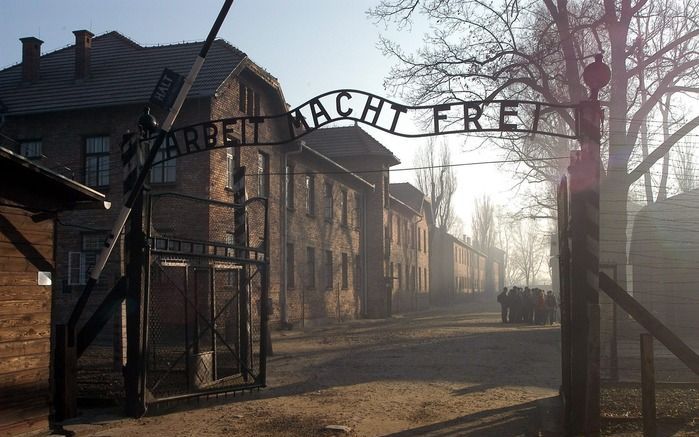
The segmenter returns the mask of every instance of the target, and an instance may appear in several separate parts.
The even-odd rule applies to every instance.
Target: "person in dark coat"
[[[518,323],[521,316],[520,305],[520,299],[518,293],[517,287],[512,287],[508,293],[508,298],[507,302],[509,310],[508,315],[508,323]]]
[[[508,293],[507,287],[504,287],[502,292],[497,296],[497,300],[501,307],[501,313],[502,323],[507,323],[508,317],[508,300],[507,291]]]

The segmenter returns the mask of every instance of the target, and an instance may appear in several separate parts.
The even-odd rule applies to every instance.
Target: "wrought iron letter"
[[[343,117],[349,117],[353,111],[353,109],[349,108],[345,111],[342,110],[341,105],[341,98],[351,99],[353,97],[352,96],[349,92],[343,91],[336,96],[336,110],[339,115]]]
[[[401,105],[396,104],[392,104],[391,107],[395,112],[394,116],[390,130],[391,132],[395,132],[395,128],[396,128],[399,117],[401,113],[407,113],[407,108]]]
[[[505,116],[517,116],[517,110],[508,110],[505,108],[517,108],[520,102],[514,101],[502,101],[500,106],[499,125],[499,129],[502,131],[513,131],[517,129],[517,125],[512,123],[505,123]]]
[[[328,122],[332,121],[329,115],[324,107],[321,102],[317,99],[313,99],[310,103],[310,107],[313,118],[314,124],[316,128],[320,125],[319,120],[320,117],[325,117],[327,123]]]
[[[218,130],[217,126],[213,123],[210,122],[203,125],[204,137],[205,137],[204,146],[206,148],[212,148],[216,146],[217,142]]]
[[[451,108],[451,104],[444,104],[442,105],[438,105],[433,108],[434,114],[434,133],[439,133],[439,120],[446,120],[447,118],[446,114],[441,114],[442,111],[447,111]]]
[[[290,135],[292,139],[296,137],[295,128],[298,129],[303,125],[305,131],[309,131],[310,128],[299,108],[295,109],[297,110],[287,113],[287,117]]]
[[[224,146],[229,147],[234,146],[233,140],[234,136],[234,130],[231,125],[237,124],[237,120],[228,119],[222,121],[222,126],[223,142]]]
[[[253,117],[249,119],[250,123],[253,124],[253,144],[257,144],[259,140],[259,124],[264,123],[264,118],[262,117]]]
[[[383,99],[376,97],[380,100],[377,106],[372,106],[371,102],[374,96],[369,95],[364,108],[361,118],[362,121],[367,122],[374,126],[377,124],[381,109],[384,103]],[[369,110],[375,111],[374,112],[373,122],[368,122],[366,119]]]
[[[480,105],[476,102],[465,102],[464,105],[464,127],[465,131],[470,131],[470,123],[473,123],[477,131],[483,130],[478,120],[482,116],[483,110]],[[475,113],[473,117],[470,116],[469,111],[470,108],[475,109]]]
[[[196,129],[191,127],[183,129],[183,134],[186,151],[187,153],[193,150],[199,150],[200,148],[198,141],[199,137]]]

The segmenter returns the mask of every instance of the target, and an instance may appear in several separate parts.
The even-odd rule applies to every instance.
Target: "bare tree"
[[[451,155],[446,143],[442,141],[438,147],[436,142],[431,139],[419,148],[415,156],[416,178],[417,187],[428,197],[432,205],[436,227],[448,231],[456,224],[456,218],[453,211],[452,200],[457,187],[457,182],[455,172],[451,165]]]
[[[516,267],[514,263],[510,262],[510,254],[514,246],[512,243],[513,239],[513,229],[509,222],[511,221],[509,217],[504,214],[498,215],[498,227],[496,235],[496,245],[505,252],[505,256],[503,269],[505,276],[505,285],[510,286],[522,283],[522,277],[519,271]]]
[[[496,208],[489,195],[484,195],[474,200],[474,211],[472,217],[472,234],[474,241],[474,246],[479,249],[487,252],[495,243],[497,231],[496,214]]]
[[[547,258],[545,236],[537,228],[535,222],[531,220],[521,220],[512,224],[513,233],[512,249],[508,256],[508,260],[517,274],[523,281],[525,286],[532,285],[541,271],[545,259]]]
[[[675,149],[674,158],[675,163],[674,170],[674,174],[680,193],[683,193],[692,190],[697,187],[696,170],[696,166],[694,160],[694,149],[692,144],[685,142]]]
[[[631,185],[648,173],[655,163],[664,158],[675,143],[699,124],[699,116],[692,117],[646,154],[638,151],[643,121],[657,114],[658,108],[671,94],[699,92],[699,0],[602,0],[545,0],[541,2],[462,0],[382,0],[368,13],[378,21],[397,23],[399,27],[410,25],[415,14],[423,14],[431,24],[431,34],[425,37],[424,47],[414,53],[405,53],[397,43],[384,39],[380,40],[383,51],[398,61],[387,82],[393,91],[415,103],[438,102],[456,99],[488,100],[502,98],[543,100],[550,103],[578,102],[585,99],[587,93],[579,78],[591,54],[603,52],[612,72],[610,85],[599,98],[606,104],[607,128],[601,214],[601,249],[605,257],[622,265],[626,264],[627,199]],[[521,149],[512,145],[525,144],[521,141],[502,142],[508,153],[520,157],[526,177],[542,178],[538,161],[532,160],[532,147]],[[571,128],[575,120],[569,115],[565,120]],[[638,44],[643,44],[644,52],[639,56]]]

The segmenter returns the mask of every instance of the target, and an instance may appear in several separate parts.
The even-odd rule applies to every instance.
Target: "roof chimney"
[[[22,77],[23,81],[33,82],[38,80],[39,78],[41,47],[43,41],[35,37],[19,38],[22,43]]]
[[[85,79],[89,76],[90,70],[92,39],[95,36],[90,31],[84,30],[77,30],[73,32],[75,36],[75,79]]]

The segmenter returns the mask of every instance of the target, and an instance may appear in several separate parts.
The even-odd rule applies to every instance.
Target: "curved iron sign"
[[[174,129],[167,136],[163,157],[154,164],[189,154],[218,148],[254,145],[281,145],[300,138],[328,124],[342,120],[360,122],[391,134],[409,138],[426,137],[447,134],[501,132],[548,135],[569,139],[579,139],[577,128],[566,128],[576,125],[576,105],[559,105],[533,101],[517,100],[463,101],[423,106],[406,106],[364,91],[349,89],[342,89],[324,93],[283,114],[267,116],[249,116],[218,119]],[[278,137],[272,138],[263,135],[260,126],[264,124],[276,127],[274,131],[284,133]],[[564,127],[568,131],[550,130],[550,126]]]

